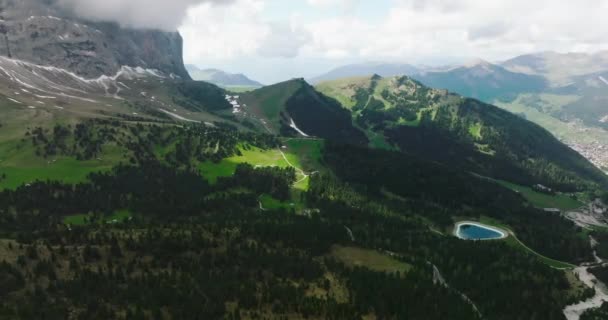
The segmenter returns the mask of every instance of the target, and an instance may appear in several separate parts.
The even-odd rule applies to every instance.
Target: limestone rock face
[[[87,21],[79,18],[55,5],[55,0],[0,0],[0,55],[41,65],[46,65],[68,70],[82,77],[89,78],[115,74],[124,66],[158,70],[168,75],[173,75],[186,79],[190,78],[183,64],[182,51],[182,39],[178,32],[166,32],[155,30],[145,30],[122,28],[117,23]]]

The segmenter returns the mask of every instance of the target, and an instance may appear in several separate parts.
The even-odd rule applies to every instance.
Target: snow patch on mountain
[[[15,99],[11,98],[6,98],[9,100],[15,103],[19,104],[23,104],[23,103]]]
[[[297,131],[300,134],[305,137],[310,137],[309,135],[305,133],[301,130],[298,128],[293,119],[292,117],[290,120],[290,127]]]
[[[160,111],[171,116],[172,117],[176,119],[188,122],[200,123],[200,121],[189,119],[177,114],[161,108],[159,108]]]
[[[99,94],[119,100],[124,100],[120,95],[121,91],[131,89],[120,80],[131,80],[151,78],[162,79],[166,77],[157,70],[138,67],[122,66],[115,75],[103,75],[96,78],[88,79],[67,70],[52,66],[39,65],[24,61],[0,56],[0,77],[18,86],[21,91],[41,99],[54,99],[58,96],[83,101],[95,103],[95,99],[88,98],[92,94]]]

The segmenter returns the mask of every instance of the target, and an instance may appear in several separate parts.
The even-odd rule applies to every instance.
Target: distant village
[[[608,174],[608,141],[603,143],[596,141],[587,144],[577,143],[569,143],[568,145],[573,149],[578,152],[590,161],[599,168]]]

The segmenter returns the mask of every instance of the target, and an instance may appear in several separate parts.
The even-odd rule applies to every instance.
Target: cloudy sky
[[[267,84],[295,77],[312,77],[342,64],[370,61],[384,61],[431,65],[461,62],[473,58],[481,58],[496,62],[519,54],[550,50],[564,52],[577,51],[590,52],[608,49],[608,0],[557,1],[553,0],[287,0],[211,0],[203,1],[177,0],[184,12],[163,28],[178,24],[185,41],[185,62],[205,68],[218,68],[231,72],[242,72]]]

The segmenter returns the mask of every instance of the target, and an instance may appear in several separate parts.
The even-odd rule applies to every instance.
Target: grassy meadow
[[[332,247],[330,255],[350,267],[365,267],[375,271],[392,273],[399,272],[404,273],[411,269],[410,265],[404,262],[402,262],[386,254],[381,253],[375,250],[352,247],[336,246],[338,245]]]

